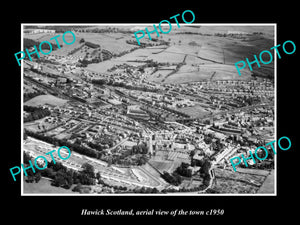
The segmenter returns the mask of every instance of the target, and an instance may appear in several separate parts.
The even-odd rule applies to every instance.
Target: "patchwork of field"
[[[149,60],[149,55],[154,54],[163,50],[163,48],[144,48],[142,49],[138,49],[131,52],[120,57],[113,58],[110,60],[104,61],[99,63],[89,64],[87,67],[88,70],[95,72],[102,73],[106,73],[108,69],[112,68],[113,66],[118,65],[125,63],[129,65],[140,66],[146,64],[140,61],[144,61]]]
[[[199,65],[197,68],[187,65],[182,66],[178,72],[173,74],[172,75],[167,77],[164,81],[166,83],[185,83],[202,81],[209,80],[246,80],[251,79],[251,75],[249,70],[244,68],[243,72],[243,76],[239,76],[235,67],[230,65],[216,64],[207,64],[205,65]]]
[[[52,54],[51,55],[65,56],[70,52],[81,45],[79,42],[80,40],[80,38],[76,32],[75,35],[76,39],[74,43],[70,45],[65,44],[62,39],[62,33],[60,33],[60,35],[57,39],[61,48],[59,49],[54,50],[48,55]],[[52,40],[49,39],[59,34],[58,32],[58,34],[36,34],[24,35],[24,38],[26,38],[34,40],[40,42],[47,41],[51,43],[52,44],[56,44],[56,42],[54,39]],[[64,37],[66,41],[66,42],[71,43],[73,40],[73,36],[69,33],[67,33]],[[45,55],[41,54],[39,55],[42,57]]]
[[[75,43],[71,45],[67,45],[63,43],[60,36],[59,41],[63,46],[62,48],[54,51],[50,54],[59,55],[66,55],[73,50],[82,46],[79,42],[82,38],[86,41],[98,44],[104,49],[116,54],[126,51],[129,53],[119,57],[115,57],[110,60],[94,64],[89,64],[87,69],[94,72],[105,73],[113,66],[125,63],[138,66],[143,65],[142,61],[151,60],[160,63],[167,63],[174,64],[185,63],[178,72],[168,76],[168,71],[158,71],[152,76],[147,77],[149,81],[171,83],[180,83],[207,80],[245,79],[247,80],[251,78],[251,72],[248,67],[242,70],[242,76],[239,76],[234,64],[239,61],[249,58],[250,62],[254,59],[253,54],[257,55],[262,51],[270,48],[274,46],[274,26],[207,26],[197,25],[191,26],[184,25],[179,28],[173,24],[171,33],[161,35],[157,38],[170,42],[170,46],[158,46],[142,48],[137,49],[130,52],[129,51],[138,46],[129,44],[125,41],[134,41],[135,39],[133,35],[135,30],[134,26],[111,26],[132,32],[126,33],[119,32],[109,33],[83,33],[75,32],[76,39]],[[259,76],[272,77],[274,68],[273,62],[268,65],[261,64],[259,69],[256,65],[253,65],[253,72]],[[41,42],[48,40],[55,35],[47,34],[27,34],[23,37],[33,39]],[[247,34],[239,37],[225,36],[229,32],[246,32]],[[71,34],[65,35],[66,41],[70,42],[74,39]],[[145,36],[142,41],[146,43],[153,43]],[[81,49],[73,55],[84,54],[85,50]],[[263,60],[269,61],[268,54],[263,54]],[[147,25],[141,25],[141,30],[148,26],[151,31],[151,26]],[[90,28],[93,29],[96,27],[105,28],[105,26],[94,26]],[[263,32],[260,35],[252,34],[255,33]],[[51,40],[50,43],[55,43],[55,40]],[[214,34],[222,34],[218,37]]]
[[[79,39],[83,38],[85,41],[100,45],[103,48],[111,52],[116,54],[120,53],[124,51],[127,51],[137,46],[126,43],[126,40],[128,40],[131,38],[130,35],[126,34],[118,33],[109,34],[103,33],[79,33],[81,34],[77,34]]]

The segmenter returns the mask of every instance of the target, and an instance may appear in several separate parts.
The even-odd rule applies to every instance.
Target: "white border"
[[[23,186],[23,173],[21,173],[21,196],[99,196],[97,197],[106,196],[169,196],[196,196],[200,197],[215,196],[215,197],[220,196],[277,196],[277,155],[275,155],[274,193],[256,194],[198,194],[189,194],[188,192],[178,193],[156,194],[142,194],[138,193],[134,194],[78,194],[67,194],[51,193],[47,194],[43,193],[24,193]],[[39,26],[77,26],[75,25],[82,26],[149,26],[154,24],[146,23],[120,23],[105,23],[101,24],[97,23],[40,23],[21,23],[21,51],[23,48],[23,30],[24,26],[32,25]],[[193,24],[179,24],[182,25],[186,25],[190,26],[194,25],[211,26],[274,26],[274,46],[278,45],[277,44],[277,23],[197,23]],[[274,53],[274,85],[275,97],[274,101],[275,119],[274,127],[275,131],[275,140],[277,140],[277,58]],[[23,117],[23,74],[24,64],[22,60],[21,65],[21,162],[23,162],[23,122],[24,124]],[[273,145],[275,146],[275,150],[277,153],[277,145]],[[173,25],[175,23],[170,23]],[[166,24],[162,24],[163,26]]]

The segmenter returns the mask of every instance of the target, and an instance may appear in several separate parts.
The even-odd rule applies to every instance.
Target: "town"
[[[30,45],[39,43],[54,35],[70,30],[76,35],[76,40],[73,44],[57,48],[48,55],[42,55],[31,60],[23,59],[23,139],[24,163],[59,146],[67,146],[73,153],[65,162],[56,156],[56,164],[51,163],[51,157],[45,156],[49,162],[47,168],[34,174],[30,173],[25,179],[24,187],[50,182],[49,188],[57,188],[65,193],[94,193],[103,194],[146,193],[157,194],[254,193],[272,193],[273,189],[265,186],[265,182],[274,179],[274,155],[270,146],[268,158],[253,164],[249,160],[247,166],[242,162],[233,170],[229,159],[242,155],[248,157],[249,151],[274,140],[275,109],[274,104],[275,99],[273,63],[249,71],[245,67],[245,75],[239,77],[235,71],[236,54],[221,46],[215,47],[216,43],[247,42],[266,42],[264,48],[272,46],[272,41],[265,40],[261,32],[235,32],[229,31],[221,34],[218,30],[213,34],[208,28],[201,33],[195,33],[195,28],[184,26],[165,37],[161,36],[153,40],[143,40],[139,46],[132,42],[132,32],[141,28],[132,26],[73,26],[24,27],[24,48],[30,49]],[[258,151],[259,156],[265,152]]]

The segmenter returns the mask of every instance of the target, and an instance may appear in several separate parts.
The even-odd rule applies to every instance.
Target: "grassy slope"
[[[66,103],[67,101],[68,100],[61,99],[51,95],[40,95],[28,100],[24,105],[33,106],[43,105],[47,103],[48,104],[60,106]]]
[[[31,183],[23,182],[24,194],[34,193],[35,194],[75,194],[79,194],[75,192],[73,192],[71,191],[72,187],[69,189],[68,190],[66,189],[53,186],[51,186],[51,182],[49,180],[42,178],[41,179],[38,183]]]

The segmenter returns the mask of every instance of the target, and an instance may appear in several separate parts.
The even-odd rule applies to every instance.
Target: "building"
[[[132,105],[127,107],[127,115],[130,117],[137,119],[149,120],[150,118],[150,117],[145,111],[141,110],[139,105]]]

